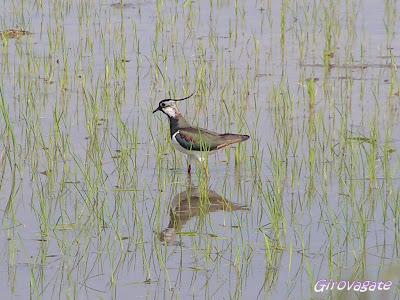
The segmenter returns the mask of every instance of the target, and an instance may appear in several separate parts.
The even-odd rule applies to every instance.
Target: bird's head
[[[160,101],[158,107],[152,112],[154,113],[158,111],[161,111],[169,117],[174,118],[176,118],[180,116],[180,113],[176,105],[176,102],[179,101],[185,100],[191,97],[195,93],[192,93],[192,94],[184,98],[178,99],[165,99]]]

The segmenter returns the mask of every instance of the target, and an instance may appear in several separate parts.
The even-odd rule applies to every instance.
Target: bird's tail
[[[217,148],[220,149],[231,144],[238,143],[244,141],[246,141],[251,136],[247,135],[234,134],[228,133],[224,133],[226,134],[221,134],[220,136],[224,141],[226,143],[224,143]]]

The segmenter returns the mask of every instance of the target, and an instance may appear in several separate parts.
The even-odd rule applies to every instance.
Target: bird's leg
[[[188,155],[188,172],[187,170],[188,174],[191,174],[191,169],[192,155]]]
[[[191,175],[192,174],[188,173],[187,174],[186,182],[187,186],[192,186],[192,180]]]

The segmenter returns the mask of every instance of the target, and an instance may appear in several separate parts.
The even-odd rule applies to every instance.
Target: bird
[[[219,150],[229,145],[245,141],[249,139],[249,135],[227,133],[221,134],[198,127],[190,125],[182,115],[177,106],[177,102],[188,99],[194,95],[194,92],[190,95],[180,99],[164,99],[160,101],[158,107],[153,112],[153,114],[160,111],[167,115],[169,119],[171,142],[175,149],[188,155],[188,173],[191,174],[191,163],[193,158],[195,158],[202,164],[203,164],[207,155],[213,154]],[[203,165],[206,175],[209,176],[208,170],[205,165]]]

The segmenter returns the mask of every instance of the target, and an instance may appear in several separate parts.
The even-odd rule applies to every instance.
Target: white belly
[[[217,150],[207,151],[200,151],[188,150],[181,146],[177,140],[176,139],[176,135],[180,132],[178,131],[172,136],[171,140],[174,147],[175,148],[179,151],[189,155],[191,155],[195,157],[201,162],[203,162],[205,159],[206,155],[214,154]]]

